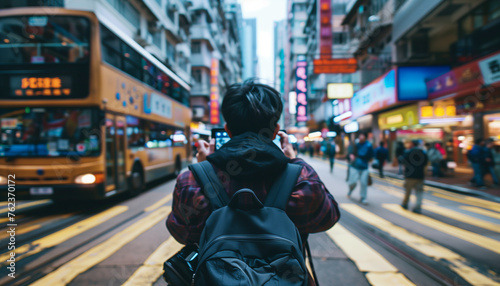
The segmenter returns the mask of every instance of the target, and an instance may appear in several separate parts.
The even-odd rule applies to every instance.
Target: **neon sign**
[[[14,97],[67,97],[71,96],[72,91],[71,86],[71,77],[67,76],[57,77],[29,77],[15,76],[10,78],[11,96]]]
[[[297,63],[296,74],[296,86],[297,104],[296,102],[297,109],[296,118],[297,122],[303,122],[307,121],[307,63],[305,58],[299,58]]]

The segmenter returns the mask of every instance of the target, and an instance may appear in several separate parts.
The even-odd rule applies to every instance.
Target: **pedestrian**
[[[313,158],[314,156],[314,147],[312,142],[310,142],[309,145],[308,150],[310,154],[310,158]]]
[[[443,159],[443,155],[442,154],[436,146],[439,144],[435,143],[437,144],[432,144],[430,149],[427,154],[428,155],[428,159],[430,162],[432,166],[432,176],[435,177],[442,177],[441,168],[441,160]]]
[[[368,169],[369,163],[373,158],[373,153],[374,153],[372,145],[367,139],[367,134],[361,133],[359,136],[359,142],[355,146],[353,152],[349,155],[352,163],[351,164],[349,179],[348,184],[349,186],[348,197],[350,197],[353,191],[356,186],[358,179],[360,182],[360,202],[363,204],[367,204],[367,189],[369,177],[369,171]]]
[[[379,146],[376,150],[375,148],[375,158],[377,159],[378,163],[377,169],[379,170],[379,174],[381,178],[384,178],[383,168],[385,163],[388,158],[389,152],[388,154],[388,150],[385,146],[385,142],[383,141],[381,141]]]
[[[335,142],[333,138],[331,138],[328,143],[327,148],[327,152],[329,160],[330,168],[330,173],[333,173],[334,163],[337,150],[336,149],[337,147]]]
[[[495,176],[496,174],[497,178],[500,178],[500,145],[497,145],[492,148],[493,159],[495,164],[494,171],[495,169]]]
[[[271,87],[248,80],[244,82],[231,85],[227,90],[223,98],[221,112],[226,122],[224,128],[232,139],[213,153],[213,145],[205,141],[200,142],[199,152],[196,156],[199,162],[207,160],[215,172],[229,198],[239,190],[245,188],[252,190],[259,201],[264,202],[273,182],[287,167],[288,163],[300,165],[301,170],[286,207],[286,213],[297,229],[304,244],[307,240],[308,234],[324,231],[332,227],[338,220],[340,215],[337,203],[314,169],[302,159],[296,157],[292,147],[288,141],[288,135],[280,130],[278,122],[283,109],[280,93]],[[198,244],[206,222],[212,211],[209,198],[205,197],[202,189],[195,179],[192,172],[189,170],[178,176],[173,194],[172,211],[168,217],[166,224],[172,236],[182,244]],[[247,206],[251,208],[255,206],[255,199],[249,200],[237,200],[239,208]],[[272,141],[278,133],[281,138],[281,148],[277,147]],[[309,278],[309,285],[315,283]],[[275,265],[269,265],[272,269]]]
[[[413,189],[415,190],[416,202],[412,212],[421,213],[421,208],[423,197],[423,189],[425,174],[425,168],[428,162],[428,157],[422,149],[418,147],[419,145],[419,141],[415,139],[412,143],[413,147],[406,151],[403,156],[404,167],[404,171],[405,183],[404,181],[405,195],[403,201],[401,205],[404,209],[408,209],[408,204],[411,193]]]
[[[494,186],[496,187],[500,185],[499,180],[496,174],[495,170],[495,166],[496,162],[493,153],[494,141],[491,139],[487,139],[486,144],[484,151],[485,157],[485,163],[483,167],[484,170],[483,175],[483,182],[484,180],[484,176],[488,174],[490,174],[491,175]]]
[[[356,138],[355,142],[351,142],[347,148],[347,154],[346,158],[347,162],[347,172],[345,181],[348,182],[349,178],[350,172],[351,159],[350,154],[354,153],[355,147],[356,142],[357,143]]]
[[[403,143],[404,142],[398,141],[397,144],[396,148],[395,153],[397,160],[399,168],[399,173],[400,175],[403,174],[403,156],[405,151],[405,147]]]
[[[483,167],[481,167],[485,164],[484,147],[484,140],[481,138],[475,139],[475,143],[471,150],[467,153],[467,157],[471,164],[473,169],[474,175],[470,182],[476,186],[480,188],[485,188],[483,177],[484,177],[483,172]]]

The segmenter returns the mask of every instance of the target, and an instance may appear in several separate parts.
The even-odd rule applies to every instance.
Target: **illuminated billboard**
[[[219,88],[218,84],[219,68],[219,63],[217,59],[212,59],[211,69],[210,92],[210,100],[209,104],[210,116],[210,124],[216,125],[220,124],[219,98]]]
[[[328,99],[345,99],[352,98],[353,96],[353,84],[351,83],[329,83],[327,86],[327,95]]]

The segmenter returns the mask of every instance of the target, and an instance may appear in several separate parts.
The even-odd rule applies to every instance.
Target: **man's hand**
[[[291,159],[292,159],[296,158],[296,154],[293,148],[292,144],[289,143],[288,135],[284,132],[283,131],[279,131],[278,134],[281,137],[280,142],[281,140],[281,144],[282,152],[283,150],[285,156]]]
[[[205,161],[207,156],[214,152],[215,141],[212,139],[210,143],[207,142],[203,140],[199,140],[198,143],[199,143],[198,152],[196,155],[197,161],[200,162]]]

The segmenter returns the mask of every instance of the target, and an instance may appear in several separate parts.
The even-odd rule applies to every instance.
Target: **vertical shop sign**
[[[331,0],[320,0],[319,14],[320,16],[320,58],[324,59],[325,58],[331,58],[332,52],[333,39],[332,26],[332,17]]]
[[[220,124],[219,101],[219,88],[218,84],[219,68],[219,64],[218,60],[214,58],[212,61],[211,66],[210,89],[210,100],[209,104],[210,116],[210,124],[216,125]]]
[[[301,57],[299,56],[297,64],[296,73],[296,83],[297,105],[297,111],[296,118],[297,122],[307,122],[307,63],[305,57]]]

